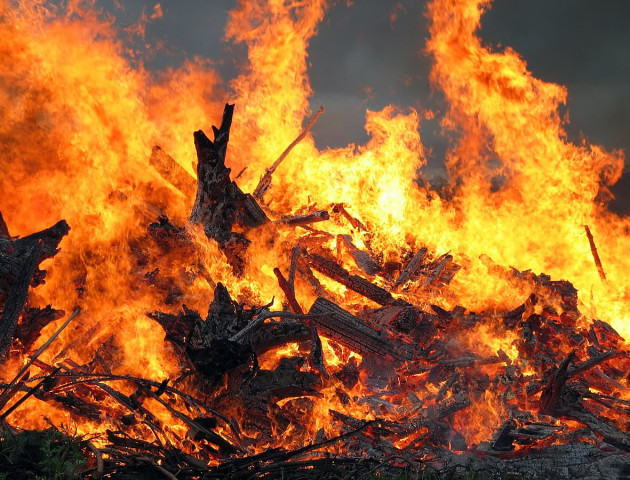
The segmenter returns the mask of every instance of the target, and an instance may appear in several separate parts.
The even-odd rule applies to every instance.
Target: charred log
[[[376,285],[357,275],[352,275],[346,270],[335,262],[317,254],[309,254],[308,257],[310,266],[321,273],[342,284],[351,290],[364,296],[383,306],[392,304],[396,301],[388,291]]]
[[[39,241],[31,253],[22,267],[14,284],[7,298],[0,320],[0,355],[4,355],[10,346],[13,339],[19,318],[27,299],[28,291],[33,279],[41,254],[43,247],[43,242]]]
[[[405,344],[398,344],[392,340],[382,336],[380,332],[369,326],[363,321],[331,302],[321,297],[315,301],[310,310],[310,314],[322,315],[323,316],[312,320],[322,334],[347,347],[361,354],[373,354],[394,359],[401,361],[409,358],[413,355],[409,347]]]
[[[220,128],[213,127],[214,141],[210,140],[202,131],[194,132],[194,138],[198,161],[197,166],[197,193],[190,217],[190,222],[202,225],[207,236],[217,241],[222,248],[237,273],[242,271],[244,263],[243,254],[249,243],[244,235],[233,231],[233,226],[259,227],[268,221],[266,215],[251,196],[244,193],[230,178],[230,169],[225,166],[225,162],[234,105],[226,104]]]

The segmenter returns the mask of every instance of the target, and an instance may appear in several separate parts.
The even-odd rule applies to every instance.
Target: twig
[[[322,448],[335,443],[341,440],[355,436],[362,432],[372,425],[377,425],[381,422],[378,420],[371,420],[364,423],[359,427],[349,432],[331,438],[327,440],[300,448],[287,453],[285,458],[288,459],[304,453]]]
[[[103,475],[104,471],[104,465],[103,458],[101,453],[91,442],[87,442],[86,446],[95,456],[97,463],[96,472],[92,473],[92,478],[96,480],[100,479]]]
[[[137,384],[159,388],[163,383],[155,381],[126,375],[120,375],[93,373],[65,374],[57,374],[57,378],[70,378],[74,380],[50,390],[54,393],[61,392],[74,386],[82,384],[97,384],[104,381],[130,381]],[[176,395],[186,401],[191,405],[203,409],[208,413],[221,419],[228,425],[240,443],[240,435],[230,419],[224,415],[194,397],[175,388],[167,385],[164,389],[165,391]],[[295,318],[295,314],[289,314]],[[278,313],[289,313],[287,312],[275,312]],[[37,379],[35,377],[31,380]]]
[[[29,378],[30,372],[27,371],[14,386],[7,386],[3,392],[0,396],[0,410],[4,408],[4,407],[19,390],[25,385]]]
[[[594,260],[596,266],[600,277],[603,282],[607,282],[607,279],[596,247],[593,236],[588,225],[584,225],[584,226]]]
[[[176,476],[161,466],[157,464],[154,460],[148,457],[143,456],[141,457],[137,457],[137,460],[146,462],[150,464],[150,465],[161,473],[167,478],[171,480],[178,480]]]
[[[191,429],[195,429],[206,435],[206,439],[220,447],[227,450],[231,453],[238,451],[244,453],[245,451],[240,445],[234,445],[234,440],[229,441],[190,418],[186,415],[178,411],[157,395],[151,391],[147,391],[148,395],[163,406],[177,418],[187,425]]]
[[[29,398],[39,390],[42,385],[43,385],[61,369],[59,367],[56,369],[37,384],[33,387],[23,396],[18,400],[0,416],[0,422],[4,421],[7,417]]]
[[[50,345],[61,333],[67,326],[80,312],[82,308],[77,308],[73,313],[55,333],[40,347],[26,364],[16,375],[6,388],[2,395],[16,383],[28,369],[37,359]]]
[[[248,333],[269,318],[285,318],[303,320],[319,319],[327,317],[329,315],[319,314],[304,314],[280,311],[264,311],[259,314],[257,318],[241,330],[228,339],[231,341],[238,342]]]
[[[252,195],[257,200],[262,200],[264,195],[271,185],[271,177],[280,164],[287,156],[294,147],[306,136],[321,114],[325,112],[323,104],[295,140],[287,147],[269,169],[268,168],[259,182]]]

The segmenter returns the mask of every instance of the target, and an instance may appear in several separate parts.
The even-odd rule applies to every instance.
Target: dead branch
[[[592,255],[600,277],[603,282],[606,282],[607,280],[600,258],[597,249],[593,236],[588,225],[584,225],[584,226],[589,243]]]
[[[252,195],[257,200],[262,200],[265,194],[271,185],[272,176],[278,167],[296,145],[306,136],[321,114],[325,112],[323,104],[295,140],[284,150],[278,158],[266,172],[260,180]]]

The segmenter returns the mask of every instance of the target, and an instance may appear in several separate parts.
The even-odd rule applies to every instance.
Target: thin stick
[[[131,381],[141,385],[146,385],[159,388],[163,383],[151,380],[125,375],[82,373],[62,373],[57,375],[58,378],[63,377],[74,379],[66,384],[58,386],[50,391],[61,392],[76,385],[83,384],[93,384],[105,381]],[[229,418],[194,397],[175,388],[167,385],[164,390],[179,396],[190,404],[202,408],[207,412],[221,419],[228,425],[240,442],[240,437],[234,426]],[[276,316],[281,313],[290,313],[288,312],[276,312]],[[305,315],[302,317],[314,317],[311,315]],[[296,317],[295,313],[289,315]],[[30,380],[35,380],[35,377]]]
[[[0,410],[4,408],[14,395],[25,385],[29,378],[29,373],[31,372],[26,372],[14,386],[5,388],[5,389],[0,396]]]
[[[18,373],[9,384],[6,388],[5,391],[11,388],[22,376],[28,369],[37,359],[50,345],[61,333],[67,326],[80,312],[82,308],[77,308],[69,318],[64,323],[35,353],[27,363]]]
[[[140,457],[137,457],[137,461],[138,460],[146,462],[161,473],[162,473],[162,475],[171,480],[178,480],[177,477],[167,470],[161,466],[157,464],[154,460],[148,457],[144,456]]]
[[[46,381],[53,377],[61,368],[56,368],[53,372],[46,377],[33,387],[23,396],[18,400],[0,416],[0,422],[4,421],[10,414],[14,411],[23,403],[40,389],[40,387],[44,385]]]
[[[306,136],[321,114],[325,112],[323,104],[320,108],[298,136],[282,153],[269,169],[267,169],[253,193],[253,197],[258,200],[262,200],[264,195],[271,185],[271,177],[280,164],[287,156],[294,147]]]
[[[104,471],[104,464],[102,455],[100,451],[89,441],[86,446],[95,455],[97,463],[96,472],[92,474],[92,478],[96,479],[100,479],[103,475]]]
[[[600,277],[603,282],[606,282],[607,280],[600,258],[595,244],[593,236],[588,225],[584,225],[584,226],[594,260],[596,266]]]

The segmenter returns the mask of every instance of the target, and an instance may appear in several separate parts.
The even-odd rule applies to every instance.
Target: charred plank
[[[396,301],[389,292],[382,288],[357,275],[352,275],[346,270],[335,262],[312,252],[308,257],[310,266],[321,273],[342,284],[351,290],[364,296],[383,306],[392,304]]]
[[[417,274],[426,256],[427,252],[427,248],[421,248],[412,258],[405,268],[401,273],[398,279],[395,284],[395,287],[401,286]]]
[[[317,325],[318,331],[337,342],[361,354],[374,354],[402,360],[406,359],[408,355],[404,352],[397,351],[392,341],[380,335],[378,331],[369,326],[361,320],[330,301],[319,297],[311,307],[309,314],[323,315],[321,318],[315,318],[311,321]]]

